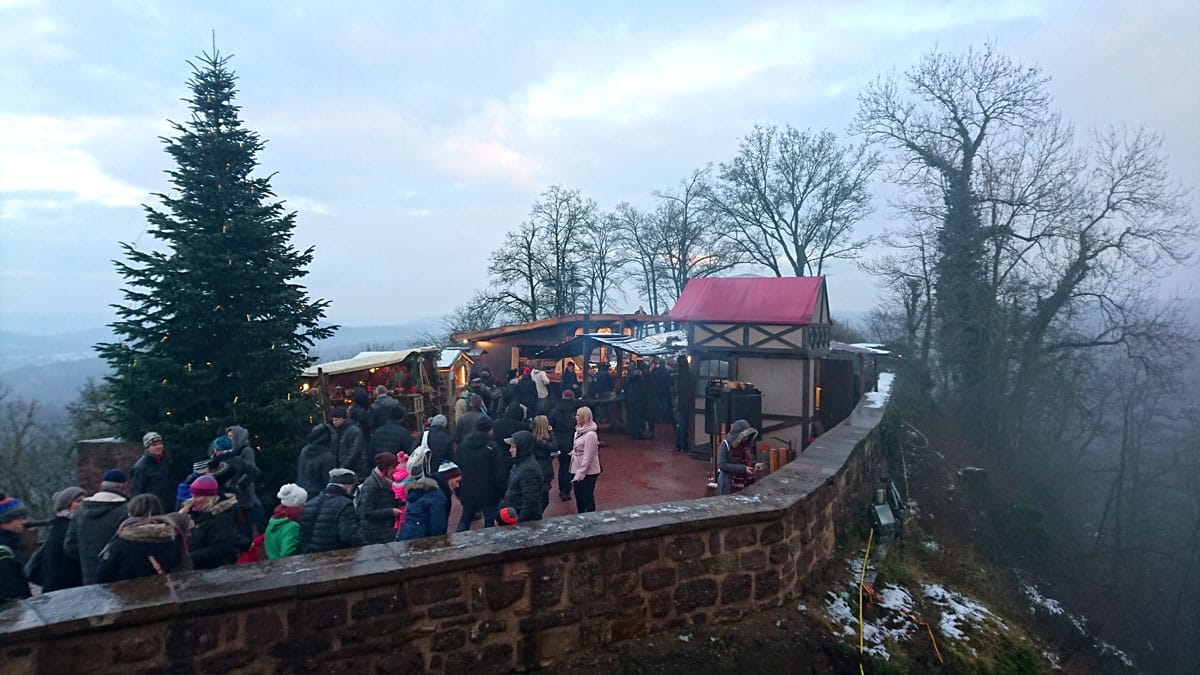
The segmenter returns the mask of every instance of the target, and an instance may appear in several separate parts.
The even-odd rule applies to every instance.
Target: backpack
[[[237,564],[248,564],[268,560],[265,550],[265,534],[259,534],[253,539],[249,548],[238,555]]]

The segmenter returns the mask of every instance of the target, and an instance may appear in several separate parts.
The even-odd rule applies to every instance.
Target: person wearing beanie
[[[507,484],[509,461],[508,455],[497,447],[493,439],[491,420],[485,417],[477,422],[475,431],[467,435],[460,444],[454,459],[462,471],[462,480],[458,493],[463,510],[456,531],[468,531],[476,512],[482,512],[485,527],[493,527],[498,502]]]
[[[264,536],[264,549],[269,560],[277,559],[300,553],[300,523],[304,507],[307,500],[307,492],[296,483],[289,483],[282,486],[277,493],[279,503],[268,522]]]
[[[396,524],[400,511],[392,487],[392,476],[398,463],[397,455],[390,452],[382,452],[375,455],[374,460],[375,467],[361,484],[356,502],[356,513],[361,526],[362,538],[368,544],[394,542],[396,535]]]
[[[130,495],[152,494],[158,497],[166,510],[173,510],[176,505],[176,481],[172,479],[170,463],[166,457],[163,439],[157,432],[149,431],[143,437],[144,453],[131,468]]]
[[[153,494],[142,494],[133,497],[128,504],[129,517],[121,524],[115,537],[101,553],[97,574],[100,582],[105,583],[164,574],[174,571],[182,556],[181,545],[175,525],[164,518],[161,502]]]
[[[313,553],[355,547],[364,545],[360,525],[351,496],[357,484],[357,478],[353,471],[343,468],[335,468],[328,473],[328,485],[315,497],[310,498],[303,511],[301,522],[301,533],[300,548],[303,553]]]
[[[306,489],[309,499],[316,497],[324,489],[330,471],[336,467],[336,460],[331,448],[332,438],[332,428],[322,423],[313,427],[308,436],[308,442],[302,449],[297,460],[297,477],[295,483]]]
[[[525,522],[542,519],[543,499],[546,493],[544,485],[543,472],[535,454],[536,439],[531,432],[522,430],[505,440],[515,463],[512,467],[505,494],[500,504],[502,508],[509,507],[517,510],[517,522]]]
[[[112,468],[104,474],[98,491],[85,499],[79,510],[70,520],[63,546],[65,555],[80,561],[82,581],[84,585],[97,584],[98,555],[116,533],[121,523],[128,517],[127,506],[129,500],[124,472]]]
[[[188,550],[194,569],[213,569],[221,566],[235,563],[239,553],[250,546],[251,541],[239,532],[237,519],[239,510],[237,497],[230,493],[222,492],[217,479],[210,475],[200,475],[190,485],[190,498],[181,506],[181,511],[189,515],[193,524],[191,534],[188,539]]]
[[[431,466],[436,467],[447,461],[451,460],[453,456],[453,443],[448,428],[447,418],[443,415],[437,415],[431,418],[427,438],[427,442],[431,452]],[[449,497],[449,493],[443,484],[443,493]]]
[[[55,515],[46,540],[42,547],[42,592],[76,587],[82,585],[82,576],[80,562],[77,558],[67,555],[64,549],[66,534],[72,518],[80,510],[87,492],[80,487],[72,486],[56,492],[53,496]]]
[[[351,417],[346,407],[338,406],[332,409],[330,416],[331,423],[336,433],[335,466],[355,470],[362,464],[362,455],[367,452],[368,442],[363,430],[357,421]]]
[[[570,455],[573,445],[576,412],[579,406],[571,389],[566,389],[549,416],[549,422],[553,430],[555,447],[558,453],[557,482],[557,488],[561,501],[571,500],[573,491],[572,474],[570,467]]]
[[[12,599],[21,599],[31,597],[31,592],[23,568],[25,562],[20,555],[20,538],[27,520],[28,512],[24,502],[18,498],[0,494],[0,602]]]
[[[449,500],[442,491],[439,482],[433,474],[432,453],[427,443],[428,431],[425,436],[409,458],[406,466],[409,476],[406,486],[408,501],[406,508],[404,522],[396,537],[396,542],[446,534],[449,515]]]

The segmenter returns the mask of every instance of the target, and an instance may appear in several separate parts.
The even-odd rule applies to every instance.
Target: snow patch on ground
[[[888,642],[895,643],[908,639],[914,629],[914,625],[903,612],[912,612],[913,599],[905,589],[887,585],[879,592],[883,599],[876,609],[869,609],[870,613],[876,615],[874,619],[864,617],[863,628],[863,648],[865,653],[885,659],[891,659],[887,649]],[[826,608],[830,616],[840,628],[840,634],[835,632],[835,636],[855,640],[859,632],[859,622],[857,614],[850,604],[850,593],[831,593],[827,597]]]
[[[1111,644],[1092,635],[1087,626],[1086,619],[1078,615],[1066,612],[1058,601],[1044,596],[1035,586],[1028,584],[1021,589],[1031,602],[1030,613],[1037,613],[1039,609],[1055,616],[1064,616],[1068,619],[1079,634],[1091,639],[1095,647],[1100,653],[1112,656],[1119,659],[1127,667],[1134,668],[1134,663],[1130,657],[1120,649]],[[1052,659],[1048,658],[1057,670],[1057,658]]]
[[[939,552],[941,549],[940,545],[934,540],[926,540],[922,542],[922,546],[928,551],[933,552]]]
[[[956,640],[970,641],[964,629],[989,620],[1004,628],[1003,622],[982,605],[957,592],[950,591],[937,584],[923,584],[922,588],[924,596],[943,611],[939,626],[943,634]]]
[[[894,377],[894,373],[886,372],[880,372],[878,379],[877,391],[865,393],[864,402],[865,407],[872,408],[880,408],[885,405],[890,396],[890,391]]]

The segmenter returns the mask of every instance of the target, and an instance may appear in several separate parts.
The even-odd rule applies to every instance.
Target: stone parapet
[[[739,494],[561,517],[507,528],[490,528],[413,541],[54,592],[6,606],[0,614],[0,671],[11,672],[137,673],[162,672],[224,673],[229,672],[506,672],[548,665],[569,652],[669,628],[733,620],[758,609],[776,606],[802,589],[806,578],[832,554],[837,533],[855,522],[863,522],[882,468],[876,429],[883,409],[861,407],[847,420],[820,438],[798,458]]]

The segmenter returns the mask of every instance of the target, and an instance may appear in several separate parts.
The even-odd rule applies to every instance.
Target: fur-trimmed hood
[[[133,542],[156,543],[170,541],[176,537],[176,527],[168,521],[155,517],[132,517],[125,520],[118,529],[117,536],[123,540]]]
[[[203,512],[209,513],[215,516],[220,514],[236,506],[239,503],[235,495],[223,495],[216,502],[208,506]],[[181,506],[180,511],[184,513],[192,512],[193,499],[187,499]]]
[[[758,431],[751,426],[746,419],[739,419],[734,422],[730,429],[727,437],[731,447],[736,447],[747,442],[753,442],[758,435]]]

